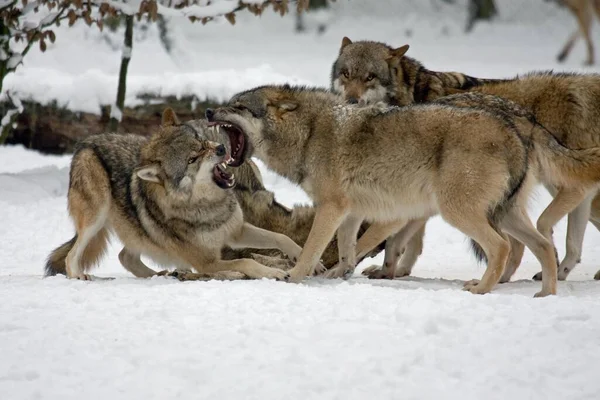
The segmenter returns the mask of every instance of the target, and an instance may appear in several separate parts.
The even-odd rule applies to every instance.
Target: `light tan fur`
[[[515,102],[533,114],[537,122],[547,128],[563,146],[574,149],[583,149],[600,146],[600,76],[596,74],[577,75],[573,74],[533,73],[513,79],[492,80],[475,78],[455,72],[438,72],[428,70],[417,61],[405,55],[398,57],[394,56],[396,50],[382,43],[365,41],[353,42],[346,38],[340,49],[340,55],[332,68],[332,89],[349,99],[344,85],[340,84],[339,72],[349,65],[361,72],[371,65],[377,65],[389,75],[380,72],[379,84],[386,88],[384,96],[362,100],[366,102],[384,101],[390,104],[404,105],[431,102],[448,95],[470,91],[475,91],[499,96]],[[588,218],[597,228],[599,223],[600,201],[597,194],[589,212],[591,199],[586,199],[570,213],[567,235],[567,252],[559,267],[558,279],[564,280],[580,260],[585,229]],[[422,248],[424,230],[423,226],[408,243],[405,251],[406,259],[401,261],[402,268],[398,267],[397,274],[401,276],[409,274]],[[564,209],[559,198],[538,223],[546,234],[551,229],[550,225]],[[514,271],[519,266],[522,249],[517,248],[511,255],[511,266],[507,271]],[[560,187],[545,186],[554,195],[559,192]],[[376,267],[363,271],[371,275]],[[540,279],[542,274],[535,274],[534,279]],[[506,274],[501,281],[508,280]],[[562,192],[560,196],[570,196]],[[388,246],[398,247],[388,242]]]
[[[244,275],[251,278],[288,279],[288,273],[279,269],[266,267],[251,259],[221,260],[221,250],[226,246],[233,248],[277,248],[292,259],[299,256],[301,248],[287,236],[258,228],[244,221],[242,212],[231,190],[219,187],[215,182],[214,167],[225,160],[225,147],[221,144],[203,139],[189,126],[180,124],[172,110],[168,108],[163,115],[163,125],[149,140],[131,135],[97,135],[83,140],[76,151],[71,166],[68,198],[69,212],[76,228],[76,236],[50,254],[46,274],[65,273],[69,278],[90,279],[89,270],[100,258],[106,243],[107,231],[113,231],[125,246],[118,256],[123,267],[138,277],[150,277],[155,273],[139,259],[143,254],[157,262],[185,273],[194,270],[202,276],[220,279],[237,279]]]
[[[296,266],[290,271],[292,281],[297,282],[310,274],[328,242],[337,231],[341,262],[353,262],[354,248],[351,238],[356,236],[357,219],[376,223],[363,235],[374,243],[413,219],[426,218],[439,213],[445,220],[480,244],[489,261],[481,282],[470,282],[466,288],[473,293],[489,293],[502,276],[509,252],[509,245],[501,229],[525,242],[541,261],[544,274],[540,296],[556,294],[556,264],[551,243],[538,232],[526,216],[525,204],[535,177],[529,172],[528,146],[520,131],[502,118],[485,110],[443,105],[433,105],[405,108],[362,107],[343,105],[343,99],[322,90],[286,86],[261,87],[234,95],[226,107],[207,111],[207,118],[214,123],[228,125],[245,135],[256,156],[278,173],[298,184],[312,197],[317,209],[313,226]],[[532,130],[529,134],[543,162],[570,154],[545,131]],[[379,230],[379,238],[369,233],[372,229]]]
[[[260,228],[273,232],[284,234],[300,245],[304,244],[309,234],[315,215],[315,208],[309,205],[296,205],[291,208],[284,206],[275,199],[275,194],[265,188],[261,174],[257,166],[251,159],[247,159],[240,167],[230,167],[235,175],[236,186],[232,189],[243,212],[245,221]],[[289,269],[293,268],[293,262],[287,258],[277,249],[258,249],[254,248],[232,249],[226,246],[222,252],[222,259],[229,260],[244,258],[250,258],[254,259],[262,264],[282,269]],[[207,120],[194,120],[185,122],[208,140],[219,142],[228,142],[226,135],[217,127],[207,127]],[[337,240],[334,238],[327,247],[322,257],[322,264],[319,264],[316,273],[320,273],[338,263]],[[365,256],[370,256],[382,250],[384,246],[381,246]],[[359,236],[363,234],[367,227],[366,223],[359,229]]]

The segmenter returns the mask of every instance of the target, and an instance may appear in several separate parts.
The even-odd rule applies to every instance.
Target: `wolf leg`
[[[580,188],[561,188],[546,209],[541,214],[537,222],[537,228],[540,233],[553,244],[552,235],[552,229],[556,223],[566,215],[571,212],[585,200],[590,193],[590,189]]]
[[[289,280],[289,272],[280,269],[267,267],[251,259],[238,259],[236,260],[220,260],[210,264],[202,266],[201,270],[203,275],[212,275],[222,273],[226,271],[232,271],[241,273],[250,278],[257,279],[268,278],[266,279]]]
[[[560,53],[558,54],[557,59],[558,62],[564,62],[568,56],[577,40],[580,34],[580,33],[579,29],[578,29],[570,35],[568,39]]]
[[[72,248],[69,252],[66,258],[66,274],[68,278],[74,278],[84,280],[91,280],[91,276],[85,273],[86,269],[95,261],[91,255],[102,254],[106,246],[107,236],[105,225],[107,221],[108,207],[108,203],[103,209],[99,209],[97,213],[87,211],[86,214],[92,215],[81,215],[80,218],[76,218],[77,232],[77,238]]]
[[[397,265],[404,248],[406,252],[406,245],[415,234],[424,224],[427,220],[427,218],[423,218],[421,219],[411,220],[396,234],[386,241],[386,245],[383,268],[370,274],[369,279],[394,279],[397,268]]]
[[[315,217],[308,237],[297,262],[290,272],[291,282],[300,282],[307,276],[311,275],[325,249],[331,241],[338,228],[349,213],[348,205],[342,200],[337,201],[325,201],[317,207]]]
[[[302,248],[286,235],[269,231],[255,226],[249,223],[244,223],[241,233],[237,236],[231,239],[231,243],[227,244],[232,248],[278,249],[289,257],[292,261],[296,262],[301,253]],[[325,271],[325,267],[321,263],[317,263],[316,267],[320,272]]]
[[[165,276],[174,277],[181,281],[198,281],[221,280],[239,280],[246,279],[246,277],[243,273],[232,271],[221,271],[213,273],[196,273],[189,271],[176,270],[171,272],[167,270],[163,270],[155,274],[157,276]]]
[[[353,274],[356,267],[356,247],[357,235],[364,218],[362,216],[358,216],[351,214],[342,223],[338,229],[337,234],[337,238],[339,261],[335,267],[325,272],[324,276],[331,279],[343,277],[345,280]]]
[[[540,232],[536,230],[524,209],[518,206],[511,209],[501,223],[502,229],[509,234],[526,245],[533,253],[541,264],[543,273],[542,288],[540,292],[536,293],[535,297],[542,297],[556,294],[557,288],[557,266],[552,243],[543,236]]]
[[[479,244],[487,256],[488,264],[485,273],[480,281],[473,280],[466,283],[464,289],[476,294],[482,294],[489,293],[499,281],[503,273],[507,261],[510,248],[508,241],[490,225],[487,214],[487,206],[478,211],[468,207],[464,210],[446,206],[443,202],[440,207],[440,214],[446,221]],[[451,202],[450,205],[454,206]]]
[[[139,278],[148,278],[153,276],[157,273],[148,267],[141,261],[139,253],[135,253],[125,247],[121,251],[118,256],[119,260],[124,268],[135,276]]]
[[[510,234],[508,238],[510,245],[510,251],[508,260],[503,274],[499,282],[501,283],[505,283],[509,282],[511,278],[514,274],[520,265],[525,249],[525,245],[511,235]]]
[[[591,194],[568,215],[568,219],[566,241],[566,254],[558,268],[558,280],[565,280],[569,274],[581,260],[584,236],[587,225],[590,218],[592,201],[595,194]]]
[[[426,223],[428,219],[423,219],[415,220],[415,227],[416,231],[408,241],[404,248],[404,252],[400,259],[400,263],[396,269],[396,277],[410,276],[413,268],[419,256],[422,254]]]

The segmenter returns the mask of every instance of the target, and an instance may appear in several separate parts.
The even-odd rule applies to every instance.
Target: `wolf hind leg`
[[[490,224],[484,208],[478,211],[473,209],[468,210],[464,210],[453,207],[449,207],[445,204],[441,204],[440,213],[444,220],[468,236],[479,244],[488,258],[488,264],[483,276],[480,281],[473,280],[466,283],[464,289],[475,294],[482,294],[489,293],[499,281],[503,273],[507,261],[510,248],[508,241]]]
[[[106,221],[106,212],[100,212],[94,219],[79,221],[77,232],[77,238],[72,248],[69,252],[66,258],[66,274],[68,278],[74,278],[84,280],[91,280],[91,276],[86,273],[100,258],[104,253],[106,249],[108,240],[108,232],[105,227]]]
[[[65,260],[66,277],[87,280],[91,280],[90,276],[86,274],[87,270],[97,263],[105,251],[108,240],[108,232],[107,228],[111,202],[111,194],[109,177],[102,164],[92,150],[83,150],[74,157],[72,163],[68,197],[69,212],[74,223],[76,231],[76,239]]]
[[[534,227],[525,210],[521,207],[517,206],[509,210],[501,224],[503,230],[526,245],[536,257],[541,264],[543,273],[542,290],[534,295],[537,297],[542,297],[556,294],[557,288],[557,265],[554,253],[554,247],[551,242],[547,239]]]
[[[520,265],[524,253],[525,247],[523,243],[516,239],[511,235],[509,235],[510,251],[509,256],[505,270],[500,280],[500,283],[505,283],[509,282],[511,278],[514,274]]]
[[[586,188],[560,188],[554,198],[539,217],[536,225],[539,232],[554,245],[552,237],[552,229],[564,216],[570,213],[580,205],[590,194],[590,190]],[[589,211],[587,214],[589,219]]]
[[[151,269],[142,262],[140,258],[141,255],[128,249],[127,247],[124,247],[119,254],[118,257],[121,264],[124,268],[135,276],[139,278],[148,278],[153,276],[157,273]]]
[[[416,231],[409,240],[404,248],[404,252],[400,258],[400,262],[396,269],[396,276],[399,277],[410,276],[413,268],[417,261],[419,256],[422,255],[425,232],[425,228],[427,219],[423,219],[418,226]]]

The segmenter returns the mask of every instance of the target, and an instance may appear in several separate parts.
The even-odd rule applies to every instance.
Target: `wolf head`
[[[330,105],[343,104],[343,99],[327,90],[302,87],[292,87],[288,85],[263,86],[239,93],[233,96],[226,106],[215,109],[206,109],[206,117],[210,126],[218,126],[230,136],[233,148],[232,155],[233,161],[231,165],[240,165],[244,159],[255,155],[264,161],[268,159],[270,154],[277,153],[277,160],[289,160],[290,168],[312,131],[311,122],[315,120],[314,115],[320,112],[323,106]]]
[[[331,73],[331,90],[343,96],[350,103],[364,102],[369,103],[383,101],[390,104],[395,95],[399,69],[401,59],[410,47],[407,45],[394,49],[384,43],[369,41],[361,41],[353,42],[348,38],[344,36],[340,49],[339,54],[333,65]]]
[[[225,171],[226,164],[230,161],[226,148],[223,144],[208,140],[200,135],[192,126],[180,123],[177,117],[172,109],[168,108],[163,112],[161,129],[152,136],[142,149],[141,154],[140,165],[136,170],[136,174],[140,179],[162,186],[167,194],[179,195],[192,193],[196,187],[201,185],[214,184],[223,189],[233,188],[235,181],[233,175]]]

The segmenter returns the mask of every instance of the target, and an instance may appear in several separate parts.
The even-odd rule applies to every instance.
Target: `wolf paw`
[[[322,261],[322,259],[315,267],[313,275],[320,275],[325,273],[328,271],[327,267],[325,267]]]
[[[600,270],[594,275],[594,279],[596,280],[600,280]]]
[[[331,269],[327,271],[324,275],[325,278],[329,279],[333,279],[340,278],[347,279],[353,275],[355,268],[351,267],[347,265],[339,265],[338,263],[338,265]]]
[[[481,285],[479,280],[474,279],[464,283],[463,289],[464,291],[468,291],[474,294],[485,294],[490,292]]]
[[[382,269],[381,269],[371,272],[373,273],[368,274],[368,278],[371,279],[394,279],[395,275],[395,271],[393,269],[389,272],[386,271]]]
[[[68,276],[69,279],[73,279],[80,280],[89,281],[93,280],[91,275],[90,275],[83,273],[79,273],[81,274],[77,274],[70,276]]]
[[[534,298],[546,297],[550,295],[556,295],[556,292],[541,290],[541,291],[534,294]]]
[[[362,275],[368,276],[377,271],[382,269],[382,266],[380,265],[375,264],[365,268],[362,272],[361,271]]]
[[[537,273],[531,278],[536,281],[541,281],[542,279],[542,273],[541,271]]]
[[[411,272],[411,270],[410,269],[402,268],[398,268],[395,273],[395,277],[401,277],[410,276]]]
[[[288,270],[289,274],[288,282],[293,283],[299,283],[303,281],[306,277],[306,275],[303,271],[298,269],[296,265],[294,268],[289,271]]]
[[[254,277],[260,279],[262,278],[273,279],[280,281],[289,281],[290,277],[290,275],[289,271],[285,271],[280,269],[274,268],[265,267],[260,273],[259,276]]]

